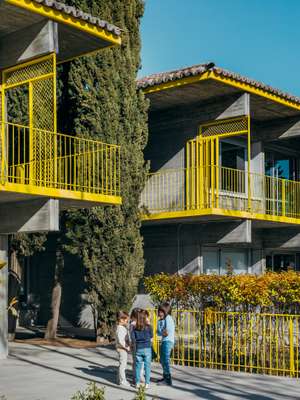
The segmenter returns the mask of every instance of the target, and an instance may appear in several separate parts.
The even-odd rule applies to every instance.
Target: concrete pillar
[[[251,144],[251,172],[253,173],[264,174],[265,172],[265,165],[264,154],[263,143],[261,142],[255,142]]]
[[[0,235],[0,262],[6,262],[6,265],[0,269],[0,359],[6,358],[8,354],[8,323],[7,312],[8,290],[8,236]]]
[[[265,258],[262,249],[253,249],[252,252],[252,260],[251,273],[258,275],[263,274],[265,271]]]
[[[251,195],[253,204],[252,207],[257,211],[255,212],[264,213],[265,211],[264,191],[265,189],[264,182],[265,166],[265,162],[264,151],[262,142],[254,142],[251,146],[251,162],[250,166],[252,175]]]

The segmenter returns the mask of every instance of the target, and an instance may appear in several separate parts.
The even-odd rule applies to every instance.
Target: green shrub
[[[144,386],[140,386],[137,393],[135,398],[133,399],[136,400],[146,400],[146,393],[145,388]]]
[[[79,391],[72,396],[71,400],[105,400],[105,388],[103,387],[98,387],[95,382],[88,384],[86,389],[83,392]]]

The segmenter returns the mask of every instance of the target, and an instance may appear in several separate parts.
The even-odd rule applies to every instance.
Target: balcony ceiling
[[[71,59],[80,55],[95,51],[105,47],[120,43],[120,29],[100,19],[81,12],[81,11],[64,5],[61,3],[54,1],[43,2],[43,0],[36,1],[32,0],[27,1],[21,0],[0,0],[0,52],[2,47],[1,42],[4,44],[10,41],[10,35],[14,34],[18,31],[24,31],[24,38],[32,26],[51,20],[57,22],[58,32],[58,44],[59,50],[57,59],[61,62]],[[78,18],[73,16],[78,14]],[[63,10],[71,11],[68,13]]]
[[[246,93],[250,93],[250,101],[251,117],[257,120],[262,121],[277,118],[281,118],[292,117],[300,115],[300,98],[272,87],[263,83],[216,66],[214,63],[200,64],[172,71],[164,72],[147,76],[138,80],[137,86],[145,92],[151,101],[151,110],[154,111],[183,106],[187,106],[207,101],[212,102],[218,98]]]
[[[221,82],[209,79],[198,82],[172,88],[147,94],[147,96],[151,102],[151,111],[155,111],[168,109],[176,107],[192,105],[192,104],[210,102],[219,98],[230,96],[240,93],[241,94],[247,92],[240,89]],[[251,94],[250,101],[251,116],[256,120],[261,121],[277,118],[282,118],[300,116],[300,110],[295,109],[255,94]]]
[[[73,195],[72,191],[69,191],[69,197],[64,199],[64,196],[49,196],[45,193],[43,196],[42,193],[46,191],[42,189],[39,189],[40,195],[35,195],[30,193],[30,188],[25,192],[24,188],[20,185],[20,191],[9,191],[5,186],[0,185],[0,205],[13,203],[17,202],[24,201],[39,199],[52,198],[56,198],[59,202],[60,210],[71,209],[75,209],[90,208],[98,206],[101,204],[120,204],[120,197],[114,196],[115,197],[103,196],[93,196],[93,200],[83,198],[81,199]],[[18,186],[15,186],[17,189],[18,190]]]

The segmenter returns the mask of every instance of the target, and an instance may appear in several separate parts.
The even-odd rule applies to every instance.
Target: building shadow
[[[91,365],[87,366],[89,367],[76,367],[75,369],[82,372],[83,373],[89,375],[93,377],[107,381],[113,384],[117,384],[117,379],[118,367],[113,365],[104,366],[102,367]]]

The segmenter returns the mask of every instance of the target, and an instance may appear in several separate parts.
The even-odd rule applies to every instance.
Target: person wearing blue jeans
[[[142,367],[144,364],[145,378],[145,388],[148,389],[150,384],[151,367],[152,355],[152,346],[151,341],[153,336],[153,332],[151,327],[148,322],[146,313],[143,309],[138,313],[136,325],[131,333],[131,340],[134,345],[135,349],[135,381],[137,389],[140,385],[141,373]]]
[[[159,306],[158,313],[158,317],[159,317],[157,329],[157,334],[162,337],[160,349],[160,362],[162,366],[163,370],[163,378],[158,382],[164,384],[172,385],[172,381],[170,365],[170,360],[172,351],[174,347],[175,337],[175,323],[171,315],[171,307],[169,303],[164,303]]]

